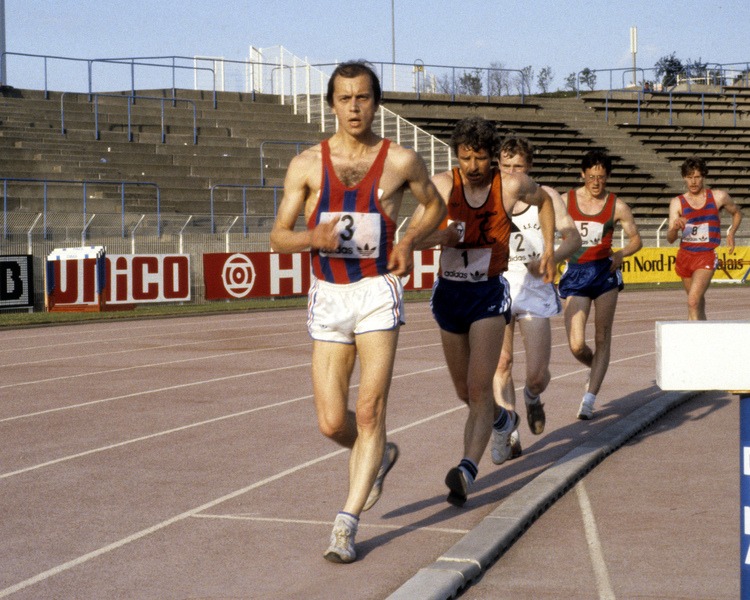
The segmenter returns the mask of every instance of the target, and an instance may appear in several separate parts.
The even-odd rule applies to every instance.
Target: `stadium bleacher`
[[[300,148],[330,136],[332,124],[326,121],[322,95],[294,98],[322,117],[320,124],[292,108],[289,95],[154,88],[124,92],[94,94],[16,89],[4,85],[0,91],[0,179],[3,183],[5,252],[20,252],[31,246],[42,212],[45,217],[42,256],[51,244],[61,245],[101,236],[111,248],[128,242],[135,249],[135,234],[148,237],[149,248],[165,248],[165,234],[181,237],[186,228],[202,234],[225,233],[225,240],[210,239],[216,248],[230,249],[229,232],[238,233],[237,219],[241,219],[243,238],[237,242],[248,249],[248,230],[253,234],[252,249],[265,251],[287,165]],[[709,160],[709,185],[728,190],[740,205],[748,205],[750,192],[750,88],[735,86],[704,94],[644,94],[640,92],[595,92],[564,96],[448,96],[444,94],[385,92],[383,107],[396,115],[396,123],[382,129],[382,133],[408,146],[417,144],[417,129],[444,149],[456,120],[475,114],[495,121],[501,136],[526,136],[535,147],[534,178],[563,192],[580,184],[579,164],[584,152],[596,148],[607,150],[615,165],[608,187],[630,204],[647,244],[657,244],[665,223],[669,198],[683,190],[678,165],[689,155],[698,154]],[[435,143],[419,141],[422,156],[434,153]],[[413,201],[407,193],[402,214],[410,214]],[[415,130],[405,135],[404,122]],[[160,215],[156,225],[152,216],[156,209]],[[440,162],[431,168],[448,168]]]

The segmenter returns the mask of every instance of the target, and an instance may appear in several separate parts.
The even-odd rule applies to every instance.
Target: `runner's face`
[[[501,152],[500,157],[500,170],[504,173],[508,174],[517,173],[522,173],[527,174],[529,171],[529,166],[524,156],[520,154],[517,154],[511,157],[506,152]]]
[[[693,195],[697,195],[701,193],[703,189],[704,185],[704,178],[701,174],[699,170],[693,170],[684,177],[688,191]]]
[[[369,133],[376,110],[375,101],[370,77],[364,74],[351,78],[337,77],[334,82],[333,105],[332,109],[338,120],[340,128],[355,137]]]
[[[458,146],[457,156],[460,170],[466,182],[473,186],[477,186],[489,183],[491,170],[491,158],[490,153],[485,149],[475,150],[463,144]]]
[[[584,187],[592,197],[600,197],[605,191],[608,176],[604,167],[600,165],[595,165],[582,172],[582,176],[584,181]]]

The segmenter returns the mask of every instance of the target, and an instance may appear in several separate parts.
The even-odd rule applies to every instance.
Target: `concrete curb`
[[[504,554],[542,514],[600,462],[669,411],[699,394],[695,391],[666,393],[617,421],[572,450],[522,488],[511,495],[435,562],[421,569],[389,596],[389,600],[411,600],[415,598],[426,600],[447,600],[456,597]]]

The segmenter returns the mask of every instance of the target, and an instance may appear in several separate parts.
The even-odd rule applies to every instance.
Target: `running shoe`
[[[526,404],[527,422],[532,433],[539,436],[544,430],[546,422],[546,417],[544,409],[544,405],[539,398],[535,402]]]
[[[512,420],[508,419],[504,428],[499,430],[494,427],[492,428],[491,447],[491,457],[494,464],[499,465],[505,462],[511,454],[511,446],[510,439],[512,432],[516,430],[518,426],[519,420],[518,414],[514,411]]]
[[[454,467],[446,474],[445,482],[450,491],[446,501],[457,507],[462,507],[465,503],[467,499],[468,484],[464,473],[459,467]]]
[[[324,558],[330,562],[339,563],[350,563],[356,560],[356,553],[354,545],[354,539],[357,532],[357,522],[350,517],[338,514],[334,522],[334,526],[331,534],[329,547],[324,554]]]
[[[578,419],[583,420],[589,420],[593,418],[594,410],[594,404],[595,400],[588,401],[584,398],[581,402],[577,416]]]
[[[510,440],[511,446],[511,450],[510,454],[509,459],[514,459],[520,457],[522,454],[522,448],[520,440],[520,435],[517,429],[511,435]]]
[[[383,484],[385,477],[395,464],[399,456],[399,450],[397,444],[388,441],[386,444],[381,466],[379,470],[371,491],[363,508],[363,512],[369,510],[379,499],[382,493]]]

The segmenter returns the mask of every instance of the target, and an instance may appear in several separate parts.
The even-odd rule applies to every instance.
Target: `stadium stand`
[[[17,238],[25,238],[34,215],[49,212],[70,213],[60,228],[67,244],[76,229],[80,240],[80,212],[97,214],[123,217],[123,237],[139,228],[162,239],[163,223],[150,230],[138,220],[155,210],[154,187],[158,188],[159,211],[177,228],[206,228],[210,212],[210,232],[229,232],[239,215],[260,240],[254,248],[267,249],[267,239],[288,162],[302,148],[330,135],[332,123],[314,124],[274,94],[200,91],[177,89],[175,102],[172,89],[147,89],[130,92],[98,94],[48,92],[5,87],[0,92],[0,179],[3,183],[5,226],[12,220],[19,221]],[[683,189],[678,165],[687,155],[700,154],[709,161],[711,185],[727,189],[742,206],[750,201],[750,131],[744,113],[738,125],[729,116],[711,115],[711,125],[702,125],[696,107],[687,103],[670,126],[664,114],[664,94],[647,94],[633,113],[634,93],[593,92],[576,97],[537,96],[492,98],[385,92],[383,107],[445,143],[456,121],[475,114],[495,121],[502,136],[523,135],[535,145],[534,178],[563,192],[580,184],[578,165],[583,154],[593,148],[606,149],[613,158],[614,170],[609,187],[630,205],[645,234],[645,243],[659,243],[658,231],[665,223],[669,198]],[[719,93],[725,103],[745,104],[750,102],[750,88],[736,87]],[[384,134],[408,146],[417,140],[401,133],[399,122]],[[45,235],[57,236],[52,219],[45,226]],[[214,228],[214,218],[223,215],[224,228]],[[318,98],[312,112],[326,113]],[[408,193],[404,213],[412,212]],[[614,99],[623,104],[615,110]],[[127,203],[128,223],[124,223]]]
[[[254,186],[250,213],[272,216],[274,212],[273,187],[282,184],[287,163],[295,153],[294,145],[280,144],[264,149],[264,177],[267,190],[261,189],[261,143],[268,141],[314,143],[324,136],[302,117],[292,114],[290,107],[279,104],[277,97],[257,95],[254,100],[241,93],[219,92],[217,108],[201,91],[180,91],[180,98],[191,102],[173,104],[166,90],[140,90],[133,104],[128,102],[128,95],[103,95],[90,101],[88,95],[52,93],[47,100],[37,91],[17,90],[13,96],[0,96],[0,146],[3,150],[0,160],[0,177],[65,180],[156,182],[161,190],[161,211],[189,214],[209,212],[209,189],[216,184],[243,184]],[[32,211],[42,210],[38,183],[19,182],[8,186],[9,208]],[[81,193],[70,185],[50,184],[48,211],[80,206]],[[120,208],[120,191],[109,188],[90,192],[88,211],[118,212]],[[241,214],[240,191],[226,187],[215,195],[216,213]],[[135,210],[153,210],[153,194],[128,192],[129,207]],[[163,112],[159,101],[165,99]]]

